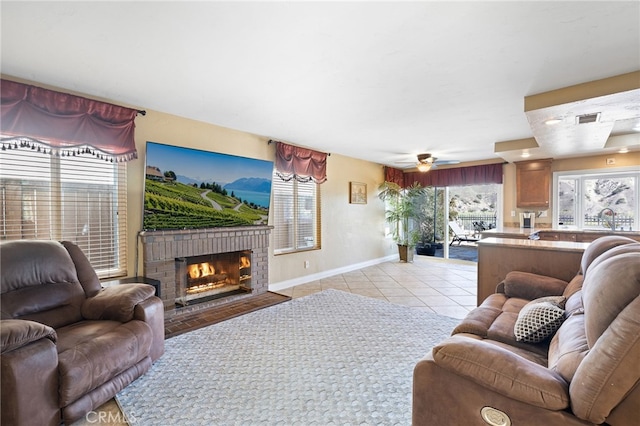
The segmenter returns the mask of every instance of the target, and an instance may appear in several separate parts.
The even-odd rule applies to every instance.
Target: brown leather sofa
[[[555,278],[513,271],[497,286],[497,293],[490,296],[461,322],[449,338],[439,344],[415,366],[413,389],[413,424],[417,426],[438,425],[592,425],[596,424],[619,425],[637,424],[640,414],[640,243],[624,237],[608,236],[592,242],[583,255],[580,270],[570,283]],[[540,306],[540,297],[551,296],[557,302],[564,300],[561,324],[555,333],[538,342],[519,341],[514,330],[521,325],[532,305]]]
[[[144,284],[127,284],[103,289],[95,272],[78,246],[69,242],[19,240],[3,243],[0,248],[1,294],[0,299],[1,315],[0,324],[1,346],[1,393],[0,424],[5,425],[58,425],[62,422],[69,424],[112,398],[122,389],[146,372],[164,352],[164,313],[162,301],[154,295],[154,287]]]

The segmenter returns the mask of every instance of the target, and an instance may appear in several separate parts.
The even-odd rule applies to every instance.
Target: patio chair
[[[454,221],[449,221],[449,225],[454,234],[454,236],[450,243],[450,246],[457,241],[459,246],[463,242],[477,242],[479,239],[475,237],[473,233],[469,231],[463,229],[458,223]]]

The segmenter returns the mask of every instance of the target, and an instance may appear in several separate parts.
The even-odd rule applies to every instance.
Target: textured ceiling
[[[145,2],[0,2],[1,21],[1,69],[4,74],[119,102],[126,105],[165,112],[321,150],[390,165],[407,166],[419,152],[428,152],[443,160],[499,160],[504,157],[494,151],[494,143],[535,137],[524,108],[526,96],[640,70],[640,2],[522,2]],[[562,146],[570,146],[570,155],[593,154],[593,148],[580,133],[568,132],[557,139]],[[637,93],[630,100],[640,103]],[[564,149],[552,155],[565,155]]]

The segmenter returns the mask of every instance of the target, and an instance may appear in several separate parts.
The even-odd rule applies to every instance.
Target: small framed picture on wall
[[[350,189],[349,194],[350,192],[349,202],[352,204],[367,204],[367,186],[365,183],[355,182],[350,182]]]

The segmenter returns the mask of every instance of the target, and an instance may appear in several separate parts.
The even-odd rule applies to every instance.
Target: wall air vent
[[[586,124],[590,123],[599,122],[600,117],[600,113],[594,113],[592,114],[587,114],[576,116],[576,124]]]

